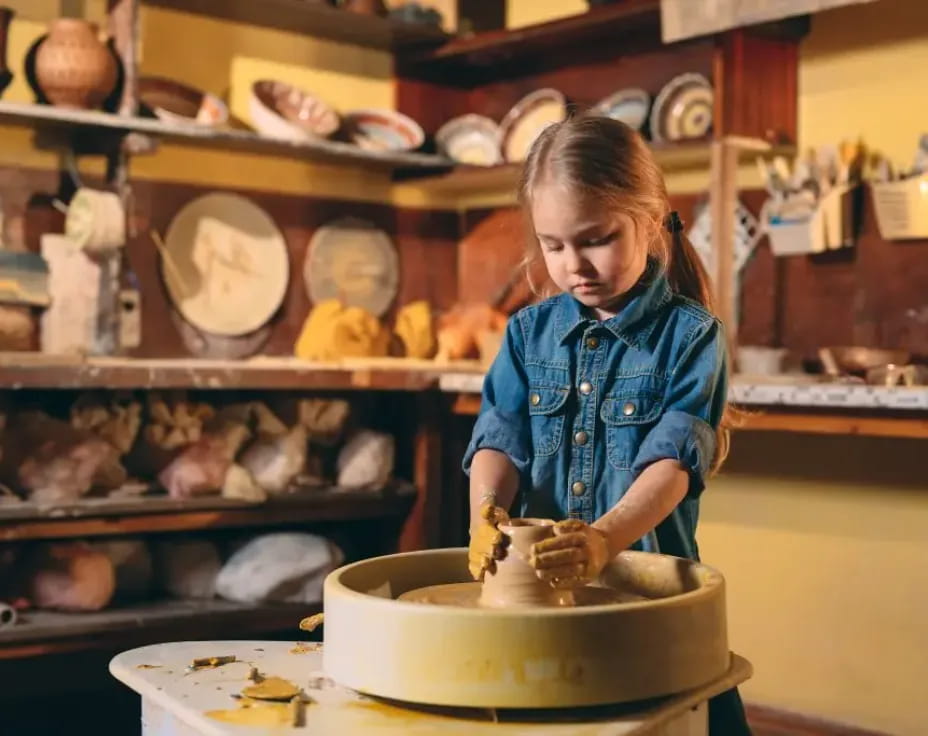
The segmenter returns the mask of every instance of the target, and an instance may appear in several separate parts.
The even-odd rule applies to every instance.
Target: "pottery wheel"
[[[397,600],[427,604],[473,608],[480,607],[480,595],[482,586],[478,581],[429,586],[409,591],[398,596]],[[632,592],[597,586],[584,586],[573,591],[576,607],[647,601],[647,597]]]
[[[705,685],[723,675],[730,667],[725,614],[724,580],[717,571],[694,561],[640,552],[623,552],[607,565],[600,580],[619,600],[569,607],[498,609],[465,605],[477,595],[467,570],[467,549],[442,549],[391,555],[350,564],[330,574],[325,583],[325,671],[335,681],[367,694],[420,704],[494,708],[557,708],[618,703],[669,695]]]

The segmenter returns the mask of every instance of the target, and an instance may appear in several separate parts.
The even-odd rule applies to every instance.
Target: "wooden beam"
[[[807,413],[777,412],[763,410],[755,413],[749,412],[741,429],[756,431],[773,431],[836,435],[848,435],[928,439],[928,419],[920,418]]]

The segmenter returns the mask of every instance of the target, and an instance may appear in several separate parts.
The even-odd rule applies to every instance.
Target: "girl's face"
[[[563,291],[569,293],[582,304],[594,310],[601,317],[612,316],[620,307],[621,297],[635,285],[645,270],[648,250],[645,235],[629,216],[618,212],[611,212],[593,199],[575,195],[568,187],[547,180],[534,187],[531,209],[534,230],[551,280]]]

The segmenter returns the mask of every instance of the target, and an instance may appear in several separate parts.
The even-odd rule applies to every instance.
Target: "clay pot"
[[[35,74],[41,91],[51,104],[61,107],[85,109],[98,109],[115,87],[117,80],[117,66],[115,58],[107,46],[98,39],[96,25],[80,19],[61,18],[51,22],[48,35],[37,51]]]
[[[509,539],[504,559],[497,561],[495,574],[487,573],[484,579],[480,600],[481,605],[496,608],[558,606],[569,606],[574,604],[573,592],[568,590],[558,590],[538,578],[536,572],[529,562],[532,545],[554,535],[553,520],[522,518],[511,520],[509,524],[500,525],[499,529]]]
[[[12,80],[13,76],[7,65],[7,46],[9,25],[14,15],[14,11],[6,7],[0,7],[0,96]]]

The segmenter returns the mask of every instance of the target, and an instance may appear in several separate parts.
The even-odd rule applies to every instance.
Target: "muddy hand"
[[[554,536],[534,544],[531,551],[530,562],[535,569],[538,577],[558,588],[570,588],[590,583],[598,577],[609,558],[609,546],[605,535],[597,529],[579,520],[571,519],[559,522],[554,527]]]
[[[479,519],[471,530],[469,549],[469,570],[472,577],[476,580],[482,580],[486,571],[495,572],[495,561],[502,558],[505,553],[506,536],[499,530],[498,525],[509,522],[509,516],[503,508],[488,503],[481,506],[479,513]]]

